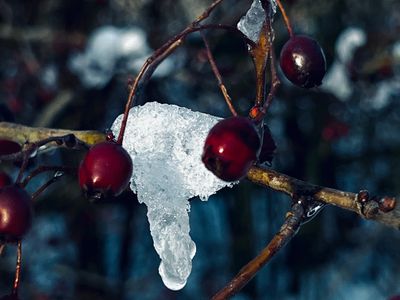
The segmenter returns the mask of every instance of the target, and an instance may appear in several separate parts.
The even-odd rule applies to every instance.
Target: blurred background
[[[159,259],[153,248],[144,205],[139,205],[134,195],[128,192],[116,199],[93,205],[84,199],[73,176],[66,176],[43,194],[35,207],[35,223],[23,246],[23,272],[21,299],[208,299],[234,276],[236,272],[265,246],[282,223],[291,200],[278,193],[264,189],[244,180],[239,186],[221,191],[206,202],[193,199],[190,212],[191,236],[198,246],[191,275],[185,288],[175,293],[165,288],[158,274]],[[400,2],[396,0],[373,1],[337,0],[283,0],[295,32],[314,36],[325,50],[329,70],[319,89],[307,90],[294,87],[279,73],[282,83],[266,120],[278,145],[272,166],[276,170],[312,183],[355,192],[366,188],[373,194],[396,196],[400,195],[400,102]],[[129,82],[152,51],[192,21],[212,1],[198,0],[69,0],[12,1],[0,0],[0,120],[47,127],[106,130],[122,111],[126,100]],[[399,232],[333,207],[326,207],[316,218],[304,225],[296,237],[233,299],[387,299],[400,294],[400,236]],[[141,102],[152,101],[175,104],[222,117],[230,116],[210,68],[200,36],[195,34],[188,37],[184,45],[162,64],[145,89]],[[247,114],[255,95],[255,84],[253,68],[244,43],[235,35],[221,31],[208,31],[207,36],[224,80],[237,109],[241,114]],[[207,22],[235,25],[252,2],[225,0]],[[0,259],[0,296],[9,292],[14,275],[15,247],[9,245]],[[37,157],[30,165],[60,164],[76,166],[84,153],[56,150]],[[277,54],[289,36],[278,12],[275,18],[275,50]],[[28,185],[32,192],[49,178],[42,174]],[[15,176],[19,169],[11,164],[1,164],[1,168]]]

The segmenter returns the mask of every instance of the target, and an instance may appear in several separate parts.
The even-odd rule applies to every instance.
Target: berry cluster
[[[252,120],[242,117],[234,117],[223,120],[216,124],[210,131],[205,141],[202,159],[205,166],[219,178],[226,181],[233,181],[238,180],[244,177],[254,163],[271,163],[276,146],[268,127],[264,126],[261,130],[263,137],[262,144],[256,127],[264,117],[266,109],[260,109],[257,105],[248,113]],[[322,80],[326,72],[326,62],[324,52],[318,43],[313,39],[304,35],[293,35],[290,24],[287,24],[291,38],[286,42],[281,51],[280,58],[280,65],[283,73],[291,82],[297,86],[304,88],[311,88],[316,87],[322,84]],[[266,102],[266,106],[270,104]]]
[[[271,164],[276,147],[274,140],[269,129],[262,121],[270,101],[263,99],[257,99],[254,114],[250,112],[249,117],[237,116],[235,110],[230,106],[234,116],[220,121],[211,128],[205,141],[201,159],[207,169],[224,181],[236,181],[243,178],[254,164]],[[78,167],[79,186],[87,197],[95,199],[118,196],[128,187],[133,171],[133,164],[130,156],[122,146],[122,141],[129,110],[135,89],[132,87],[131,94],[128,99],[119,137],[116,141],[111,133],[107,135],[107,140],[90,147]],[[0,247],[9,243],[18,243],[18,254],[21,254],[21,240],[29,230],[32,224],[33,212],[32,199],[46,187],[31,196],[26,191],[24,187],[30,179],[23,184],[21,178],[30,155],[25,155],[16,183],[5,172],[0,172]],[[294,84],[303,88],[312,88],[321,85],[326,69],[325,55],[317,42],[312,38],[302,35],[292,35],[291,28],[287,23],[291,37],[282,48],[280,56],[280,67],[285,76]],[[0,156],[8,156],[22,151],[21,145],[12,141],[0,139]],[[70,148],[77,147],[77,139],[72,134],[58,139],[48,140]],[[0,299],[18,299],[17,291],[19,279],[20,260],[17,260],[16,276],[13,293]],[[210,52],[209,59],[215,73],[221,85],[223,85]],[[230,102],[227,91],[222,89],[229,106]],[[271,54],[271,69],[274,70],[274,58]],[[272,51],[272,38],[270,47],[268,51]],[[205,41],[208,52],[208,46]]]

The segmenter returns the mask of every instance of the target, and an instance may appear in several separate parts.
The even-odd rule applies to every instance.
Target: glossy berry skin
[[[0,139],[0,155],[7,155],[19,152],[22,148],[19,144],[13,141],[4,139]]]
[[[294,84],[300,87],[306,88],[310,88],[318,86],[322,84],[322,80],[326,72],[326,61],[324,53],[317,41],[307,36],[301,35],[291,37],[287,42],[286,42],[281,51],[280,58],[280,65],[283,72],[288,79]]]
[[[5,186],[9,185],[13,182],[12,181],[8,174],[4,172],[0,171],[0,188],[4,187]]]
[[[219,178],[225,181],[235,181],[240,179],[245,176],[250,168],[257,160],[261,145],[259,136],[254,125],[248,118],[242,117],[232,117],[220,121],[211,129],[205,141],[202,157],[203,164]]]
[[[107,141],[95,145],[89,149],[79,167],[78,175],[79,177],[79,184],[88,197],[101,198],[105,196],[117,196],[123,192],[128,186],[132,173],[132,161],[126,150],[120,145],[112,141]]]
[[[0,188],[0,242],[16,242],[24,236],[30,228],[32,223],[33,213],[32,203],[31,198],[25,190],[15,185],[11,185]]]

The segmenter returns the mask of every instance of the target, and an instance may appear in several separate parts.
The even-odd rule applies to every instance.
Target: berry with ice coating
[[[78,175],[79,177],[79,184],[88,197],[99,198],[106,196],[117,196],[123,192],[128,186],[132,173],[132,161],[126,150],[119,144],[113,141],[106,141],[95,145],[89,149],[79,167]]]
[[[322,80],[326,72],[326,62],[324,53],[317,41],[307,36],[301,35],[291,37],[287,42],[286,42],[281,51],[280,58],[280,65],[283,72],[288,79],[294,84],[300,87],[306,88],[310,88],[318,86],[322,84]]]
[[[248,118],[242,117],[232,117],[218,122],[210,131],[205,141],[202,157],[203,164],[219,178],[226,181],[235,181],[240,179],[245,176],[252,165],[256,162],[260,148],[260,138],[253,124]]]
[[[31,198],[25,190],[15,185],[10,185],[0,189],[0,242],[16,242],[22,238],[27,232],[30,229],[32,221],[33,213]]]

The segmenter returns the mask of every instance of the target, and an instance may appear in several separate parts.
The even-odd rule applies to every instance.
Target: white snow
[[[261,31],[263,23],[265,20],[265,12],[263,8],[260,0],[254,0],[250,8],[247,12],[246,15],[241,18],[237,25],[238,30],[239,30],[251,40],[254,42],[257,42],[259,38],[259,35]],[[275,14],[276,10],[276,0],[271,0],[272,13]]]
[[[137,72],[151,53],[151,50],[147,42],[147,37],[144,31],[138,27],[120,28],[112,26],[103,26],[95,30],[90,36],[87,43],[85,51],[81,53],[75,53],[69,60],[69,67],[80,79],[84,86],[91,88],[103,88],[115,74],[122,71]],[[173,68],[173,63],[167,58],[159,67],[155,75],[160,76],[168,75]]]
[[[358,48],[366,43],[366,34],[362,29],[354,27],[349,27],[342,32],[337,39],[335,45],[337,57],[332,64],[323,80],[323,85],[320,87],[332,93],[341,100],[346,101],[352,95],[353,89],[348,73],[347,65],[352,59],[355,52]]]
[[[190,230],[188,213],[190,208],[189,199],[198,195],[203,201],[224,187],[234,185],[219,179],[206,169],[201,161],[201,155],[205,139],[209,131],[220,118],[174,105],[162,104],[155,102],[149,102],[142,106],[133,107],[130,112],[122,146],[130,153],[133,163],[133,173],[131,183],[132,190],[137,193],[139,202],[147,205],[151,234],[153,238],[154,246],[161,259],[159,272],[165,285],[170,289],[177,290],[183,288],[191,271],[192,261],[197,248],[189,235]],[[119,132],[122,114],[115,121],[112,128],[116,136]]]

